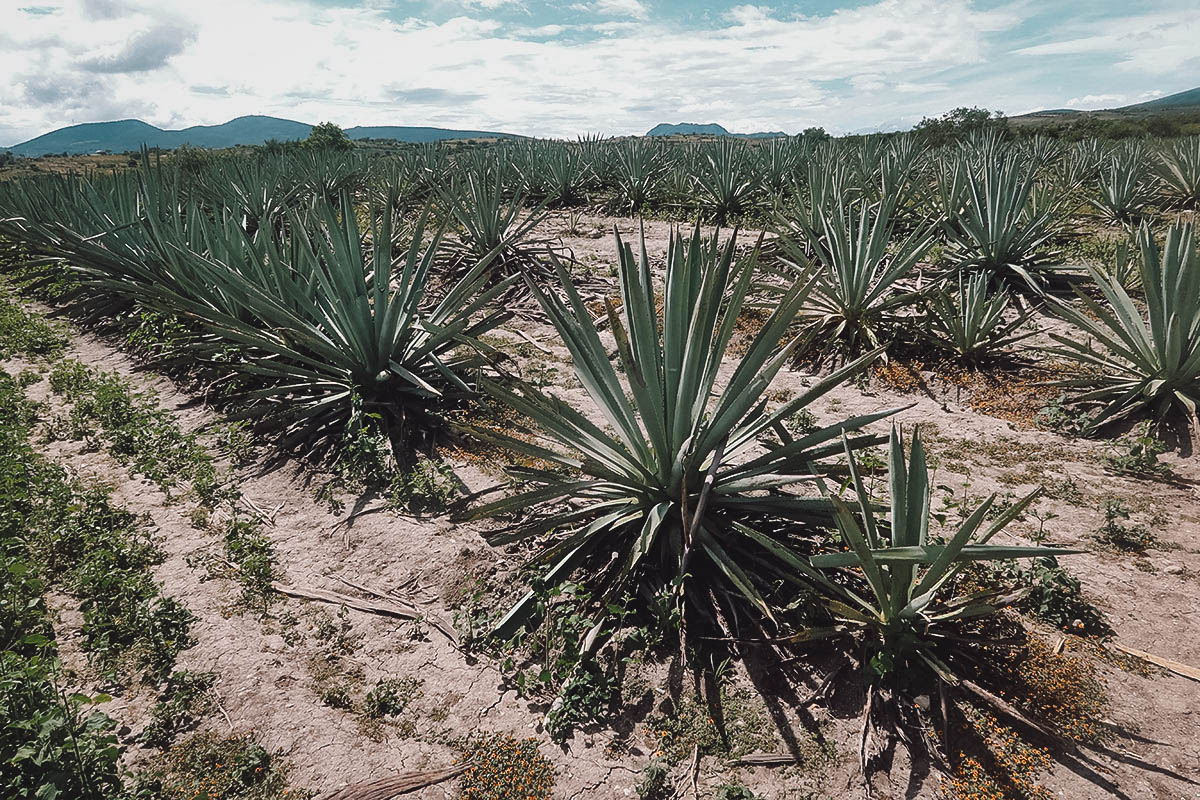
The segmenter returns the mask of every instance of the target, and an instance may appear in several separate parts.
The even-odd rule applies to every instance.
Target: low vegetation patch
[[[463,748],[462,761],[469,766],[460,779],[459,788],[461,800],[550,800],[555,782],[553,765],[538,751],[538,741],[532,738],[520,739],[501,733],[484,734],[468,739]]]
[[[313,793],[289,789],[287,778],[287,770],[280,753],[272,753],[259,745],[250,734],[237,734],[224,738],[212,733],[197,733],[178,744],[165,753],[150,760],[135,776],[127,793],[128,800],[202,800],[206,798],[225,800],[302,800],[311,797]]]
[[[75,359],[62,359],[50,373],[51,389],[72,404],[65,426],[65,435],[72,439],[87,441],[98,447],[103,444],[108,453],[137,473],[149,478],[168,494],[183,481],[190,482],[197,499],[204,505],[213,506],[224,496],[212,458],[194,434],[185,433],[178,427],[170,413],[160,408],[151,393],[134,391],[125,380],[115,373],[93,370]]]

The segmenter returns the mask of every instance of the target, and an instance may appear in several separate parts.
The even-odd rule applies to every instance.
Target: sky
[[[241,115],[266,114],[312,123],[329,120],[341,125],[431,125],[569,138],[584,134],[641,134],[659,122],[717,122],[734,132],[799,131],[817,125],[835,134],[902,129],[958,106],[979,106],[1013,115],[1042,108],[1110,108],[1200,86],[1200,4],[1195,0],[909,0],[778,2],[755,5],[708,0],[373,0],[358,3],[333,0],[0,0],[0,145],[13,144],[72,123],[137,118],[166,129],[220,123]]]

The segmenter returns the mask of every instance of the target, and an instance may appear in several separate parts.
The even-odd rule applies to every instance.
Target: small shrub
[[[128,800],[196,800],[200,798],[219,798],[223,800],[293,800],[311,795],[305,792],[290,791],[287,784],[286,768],[281,762],[281,755],[268,752],[247,733],[221,738],[212,733],[197,733],[151,761],[135,777]]]
[[[458,481],[450,467],[444,463],[422,458],[406,471],[397,470],[393,476],[388,489],[388,498],[391,505],[415,514],[434,513],[442,512],[458,493]]]
[[[1035,417],[1034,422],[1040,427],[1071,436],[1081,436],[1089,431],[1092,423],[1092,416],[1067,403],[1067,395],[1059,395],[1050,401]]]
[[[467,740],[461,759],[469,765],[459,782],[461,800],[550,800],[554,787],[554,770],[550,762],[538,751],[537,740],[530,738],[519,740],[507,734],[483,734]]]
[[[1114,634],[1102,612],[1084,597],[1080,580],[1059,564],[1054,556],[1032,558],[1026,567],[1015,560],[975,566],[968,574],[984,586],[1011,585],[1017,588],[1028,588],[1028,594],[1015,605],[1017,609],[1062,631],[1084,636],[1108,637]]]
[[[137,355],[150,360],[158,359],[178,354],[185,346],[190,334],[188,330],[176,316],[141,308],[126,323],[129,327],[125,337],[126,349]]]
[[[0,288],[0,359],[7,359],[16,356],[31,358],[55,358],[65,350],[68,339],[62,330],[38,315],[28,312],[10,298]]]
[[[257,522],[235,517],[229,521],[224,538],[224,548],[226,557],[237,566],[237,579],[242,585],[241,601],[249,607],[264,610],[272,597],[272,583],[276,577],[273,544]]]
[[[892,359],[873,368],[874,377],[890,390],[903,394],[913,393],[919,390],[922,384],[921,371],[925,365],[920,361],[902,362]]]
[[[235,421],[221,427],[217,434],[216,441],[219,451],[226,456],[234,467],[246,466],[254,461],[256,449],[254,439],[249,430],[249,426],[245,422]]]
[[[673,795],[669,782],[669,770],[661,763],[653,760],[643,771],[635,787],[639,800],[669,800]]]
[[[382,680],[365,696],[363,710],[368,717],[377,718],[398,716],[421,694],[422,680],[410,677]]]
[[[64,359],[55,366],[50,375],[51,389],[73,403],[68,429],[72,438],[92,440],[98,428],[110,455],[168,492],[182,480],[191,482],[198,499],[209,507],[228,497],[231,490],[223,491],[210,456],[194,435],[181,430],[169,412],[160,408],[151,393],[133,391],[127,382],[117,373],[95,371],[72,359]]]
[[[353,654],[362,635],[355,633],[346,608],[343,606],[338,609],[336,616],[324,608],[317,608],[310,616],[310,628],[315,639],[320,643],[327,655],[338,656]]]
[[[1158,456],[1167,451],[1167,445],[1149,433],[1145,428],[1139,432],[1120,440],[1104,458],[1105,467],[1115,474],[1150,479],[1169,479],[1174,475],[1170,466],[1159,462]]]
[[[1096,541],[1121,552],[1142,553],[1146,550],[1157,545],[1158,541],[1156,535],[1145,526],[1140,524],[1126,524],[1130,519],[1130,511],[1118,500],[1110,500],[1105,503],[1105,522],[1095,534]]]
[[[1089,661],[1064,653],[1056,653],[1045,640],[1031,633],[1026,639],[1024,647],[997,655],[997,662],[1008,686],[1009,697],[1017,706],[1039,718],[1049,721],[1059,733],[1078,741],[1095,742],[1103,738],[1105,731],[1102,721],[1108,714],[1108,700],[1106,687]]]
[[[143,730],[140,737],[145,744],[161,748],[168,747],[178,734],[189,729],[214,707],[209,693],[215,681],[215,675],[211,672],[193,672],[182,670],[173,672],[167,679],[165,688],[160,695],[152,711],[151,720]]]
[[[482,589],[476,588],[454,611],[453,624],[459,639],[459,644],[464,652],[471,653],[484,651],[491,641],[490,634],[497,617],[495,607],[487,601]]]
[[[739,784],[723,785],[718,787],[714,796],[714,800],[756,800],[757,796],[753,791],[746,787]]]
[[[789,434],[796,438],[812,433],[819,428],[819,424],[814,414],[807,409],[801,409],[784,420],[784,426]]]
[[[943,786],[947,795],[955,800],[1050,800],[1052,795],[1037,782],[1039,777],[1050,770],[1052,763],[1048,750],[1034,747],[1023,740],[1013,729],[1003,725],[991,714],[969,707],[964,710],[969,735],[980,743],[980,752],[970,755],[959,752],[952,760],[952,775]]]
[[[565,741],[576,726],[601,719],[606,713],[617,692],[615,676],[604,670],[594,655],[580,652],[584,636],[597,624],[594,614],[589,613],[592,597],[580,585],[568,583],[553,587],[535,586],[537,624],[528,630],[521,631],[507,643],[506,649],[511,655],[502,663],[522,697],[543,697],[554,698],[547,716],[547,731],[553,741]]]

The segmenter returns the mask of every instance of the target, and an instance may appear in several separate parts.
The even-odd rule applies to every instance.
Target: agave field
[[[121,169],[0,179],[0,503],[5,583],[0,598],[0,787],[5,797],[162,799],[603,798],[1183,798],[1200,792],[1200,465],[1193,454],[1200,397],[1200,137],[1129,143],[988,136],[931,149],[912,135],[707,142],[598,139],[413,146],[387,157],[310,149],[143,155]]]

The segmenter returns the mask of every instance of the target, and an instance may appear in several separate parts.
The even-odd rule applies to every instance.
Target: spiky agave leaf
[[[997,144],[981,157],[962,150],[939,168],[938,189],[944,219],[943,228],[948,242],[947,255],[958,270],[987,272],[994,281],[1020,288],[1039,285],[1055,255],[1046,251],[1047,244],[1056,233],[1063,206],[1044,194],[1036,205],[1037,174],[1016,154],[1004,150]]]
[[[140,170],[108,175],[55,175],[0,184],[0,233],[20,243],[38,259],[30,265],[34,282],[53,282],[65,271],[79,287],[62,299],[90,320],[101,320],[122,313],[130,304],[129,297],[86,289],[89,280],[116,277],[132,280],[170,282],[173,278],[157,259],[151,232],[154,226],[174,226],[184,231],[188,220],[203,211],[194,204],[184,207],[178,172],[165,168],[143,148]]]
[[[1183,139],[1172,142],[1163,150],[1158,153],[1159,165],[1158,176],[1160,183],[1160,192],[1169,202],[1182,207],[1193,209],[1200,209],[1200,135],[1194,135]]]
[[[1150,173],[1142,146],[1138,143],[1120,148],[1101,166],[1099,174],[1099,192],[1094,202],[1102,218],[1109,222],[1130,225],[1137,222],[1151,197]]]
[[[930,484],[923,446],[915,429],[907,464],[899,430],[893,425],[889,448],[890,511],[885,525],[875,519],[876,511],[848,447],[845,452],[850,463],[857,516],[840,497],[830,496],[836,508],[836,524],[847,550],[810,557],[808,569],[835,570],[830,579],[814,582],[805,569],[799,572],[823,597],[833,621],[818,629],[798,631],[793,640],[836,639],[850,642],[869,684],[865,702],[860,754],[865,779],[869,780],[873,763],[868,745],[874,731],[901,738],[914,751],[914,743],[922,740],[929,755],[942,755],[947,736],[946,703],[926,703],[929,713],[922,712],[916,697],[946,697],[962,687],[974,687],[981,641],[965,635],[962,624],[992,616],[1024,595],[1004,589],[961,591],[956,579],[971,562],[1060,555],[1078,551],[1036,546],[989,544],[991,539],[1025,510],[1041,491],[1035,490],[987,524],[995,494],[974,510],[944,542],[930,537]],[[994,695],[974,690],[970,699],[986,701]],[[930,726],[941,731],[941,739],[923,734]]]
[[[498,281],[531,270],[542,271],[544,260],[540,254],[548,248],[548,243],[533,236],[533,232],[546,215],[543,204],[526,212],[524,195],[507,197],[504,189],[509,171],[500,164],[493,164],[490,168],[477,166],[467,170],[460,178],[441,191],[442,206],[458,230],[458,240],[446,243],[445,250],[469,269],[479,260],[490,259],[492,276]]]
[[[621,374],[612,364],[583,301],[564,271],[560,273],[565,302],[551,288],[531,282],[531,288],[571,352],[577,376],[607,424],[601,425],[563,401],[526,385],[513,389],[487,382],[483,388],[528,418],[543,435],[538,445],[478,430],[476,435],[553,464],[559,471],[512,469],[528,486],[523,492],[474,510],[475,517],[536,511],[531,517],[488,536],[497,545],[556,531],[534,560],[547,584],[559,584],[579,569],[598,597],[610,601],[629,596],[643,609],[656,593],[682,584],[686,620],[715,624],[714,598],[731,598],[739,613],[770,620],[774,613],[767,595],[773,582],[791,575],[778,554],[790,552],[787,536],[760,532],[759,523],[828,521],[832,506],[820,497],[795,495],[789,488],[813,478],[816,463],[840,451],[839,437],[893,412],[885,411],[853,418],[796,439],[764,448],[763,435],[873,359],[874,352],[820,381],[801,396],[770,412],[764,396],[772,378],[790,359],[795,341],[782,348],[777,345],[812,286],[812,279],[798,281],[786,294],[738,364],[721,369],[751,282],[754,261],[734,263],[735,236],[722,246],[716,236],[704,242],[697,226],[689,237],[674,233],[669,244],[661,313],[657,310],[650,263],[643,238],[639,256],[617,236],[622,302],[620,312],[610,309]],[[497,626],[507,636],[528,620],[535,603],[530,593]],[[852,447],[878,441],[871,435],[852,438]]]
[[[311,197],[335,204],[342,194],[348,192],[353,193],[365,185],[368,169],[367,158],[354,150],[339,150],[331,148],[311,149],[304,148],[287,155],[289,163],[288,170]]]
[[[754,208],[760,181],[751,171],[751,163],[744,144],[727,138],[701,149],[698,167],[691,175],[691,183],[702,211],[718,225],[724,225],[731,217],[745,214]]]
[[[1200,395],[1200,265],[1192,223],[1173,223],[1160,250],[1151,229],[1145,225],[1138,231],[1140,277],[1148,311],[1144,317],[1117,276],[1107,276],[1088,264],[1087,269],[1106,302],[1102,305],[1080,290],[1076,290],[1083,309],[1052,298],[1049,310],[1078,329],[1080,336],[1052,335],[1058,345],[1048,351],[1085,367],[1088,373],[1056,383],[1081,391],[1072,398],[1075,403],[1100,403],[1104,405],[1092,422],[1093,428],[1135,413],[1149,412],[1156,421],[1163,422],[1174,408],[1195,423]]]
[[[667,153],[658,143],[638,138],[610,145],[607,149],[603,169],[603,181],[614,192],[613,209],[626,213],[635,213],[653,203],[661,192],[660,184],[668,174],[670,163]]]
[[[915,305],[922,293],[902,286],[934,239],[935,228],[928,226],[911,232],[893,246],[892,239],[896,195],[890,195],[877,205],[863,199],[847,205],[836,199],[814,206],[809,215],[797,215],[797,226],[816,262],[817,281],[798,317],[806,324],[822,358],[854,357],[865,351],[886,345],[888,328],[902,309]],[[776,270],[789,286],[808,276],[807,258],[803,250],[785,241],[786,258]]]
[[[531,140],[515,147],[512,160],[519,178],[521,192],[531,199],[545,202],[547,206],[557,208],[577,205],[584,201],[589,177],[589,167],[584,159],[582,148],[566,142]]]
[[[967,276],[961,273],[957,277],[957,292],[942,291],[931,296],[927,302],[929,339],[936,345],[952,352],[964,362],[974,365],[996,356],[1002,351],[1031,335],[1034,331],[1018,332],[1029,320],[1028,311],[1013,311],[1011,298],[1006,290],[991,291],[987,274],[979,273]]]
[[[222,364],[255,386],[241,397],[250,407],[246,415],[265,422],[275,421],[286,430],[285,444],[320,450],[336,443],[352,411],[352,397],[361,398],[370,412],[383,415],[398,445],[437,427],[436,412],[446,399],[466,392],[465,375],[483,362],[467,343],[505,318],[486,306],[507,284],[486,290],[488,260],[480,260],[438,299],[427,296],[440,231],[433,234],[430,247],[422,250],[425,222],[422,218],[403,249],[397,251],[393,211],[386,207],[370,229],[370,245],[365,248],[352,198],[345,192],[335,207],[319,201],[304,209],[287,210],[281,236],[272,231],[247,232],[239,212],[215,213],[191,204],[180,209],[171,198],[150,193],[139,196],[132,220],[89,236],[59,223],[36,223],[48,250],[66,259],[84,294],[130,301],[185,319],[197,334],[187,350],[192,358],[221,355],[230,344],[239,347],[239,358]],[[77,221],[88,224],[93,207],[86,204]]]
[[[403,247],[396,244],[393,212],[386,208],[372,219],[366,247],[348,195],[338,207],[319,205],[308,223],[292,219],[294,246],[282,248],[261,239],[247,242],[247,256],[263,269],[247,272],[198,253],[180,252],[180,259],[227,296],[238,296],[239,317],[209,304],[192,303],[184,310],[222,342],[235,342],[243,348],[244,362],[235,367],[267,383],[243,397],[255,403],[253,415],[282,423],[287,433],[285,443],[319,449],[337,442],[351,413],[353,397],[361,398],[366,410],[379,415],[402,460],[410,445],[429,441],[442,425],[439,412],[471,391],[469,376],[485,363],[475,338],[506,320],[509,314],[488,307],[514,281],[490,282],[488,258],[480,260],[434,298],[429,295],[441,231],[434,231],[425,243],[426,216],[419,219]],[[166,308],[178,306],[168,298]]]
[[[791,187],[800,161],[801,149],[796,139],[778,138],[769,140],[751,151],[752,168],[759,177],[760,185],[777,208],[781,203]]]

